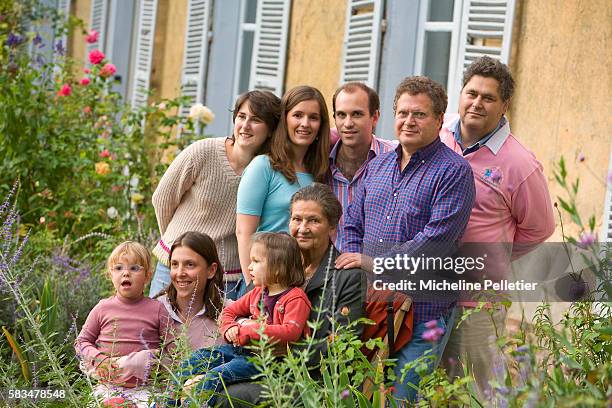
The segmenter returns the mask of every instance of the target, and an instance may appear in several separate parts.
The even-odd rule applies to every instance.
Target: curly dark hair
[[[513,95],[515,86],[515,82],[507,65],[493,58],[486,55],[475,60],[469,65],[463,76],[462,88],[466,85],[472,77],[476,75],[480,76],[493,78],[498,81],[499,85],[498,90],[503,102],[508,101]]]
[[[397,106],[397,102],[404,93],[411,95],[425,94],[431,99],[433,112],[436,116],[443,114],[446,110],[448,98],[445,90],[442,85],[430,78],[425,76],[411,76],[406,78],[397,86],[393,104],[393,111],[395,115]]]

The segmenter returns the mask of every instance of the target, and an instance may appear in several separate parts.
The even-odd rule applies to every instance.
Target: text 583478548
[[[0,401],[7,402],[13,400],[28,400],[32,401],[41,400],[51,401],[64,399],[66,396],[66,391],[63,389],[37,388],[7,388],[3,389],[0,389]]]

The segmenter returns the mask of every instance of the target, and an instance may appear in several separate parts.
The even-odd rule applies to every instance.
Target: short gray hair
[[[336,196],[327,185],[320,183],[314,183],[302,188],[292,195],[290,206],[291,211],[294,203],[298,201],[312,201],[317,203],[321,208],[325,217],[332,227],[337,227],[337,226],[342,215],[342,207]]]

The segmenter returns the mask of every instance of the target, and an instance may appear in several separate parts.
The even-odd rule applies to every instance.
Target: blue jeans
[[[405,365],[423,356],[428,350],[432,350],[427,354],[435,357],[433,359],[429,357],[426,361],[428,367],[428,373],[431,373],[438,365],[447,343],[456,317],[456,308],[453,307],[447,314],[438,319],[438,327],[444,328],[444,334],[438,341],[433,343],[427,341],[422,338],[423,333],[428,329],[425,326],[425,321],[416,324],[413,329],[413,336],[410,342],[400,349],[394,357],[398,359],[394,371],[397,379],[394,385],[395,388],[394,397],[401,400],[407,399],[412,402],[416,401],[417,390],[407,384],[413,384],[417,389],[421,378],[415,371],[414,368],[409,371],[404,379],[403,383],[399,382],[401,375],[401,371]]]
[[[225,296],[227,299],[236,300],[242,296],[246,293],[246,286],[244,282],[244,277],[239,280],[235,281],[229,281],[225,282]]]
[[[182,383],[189,377],[195,375],[205,374],[205,377],[198,383],[194,389],[194,394],[198,395],[206,391],[217,393],[222,389],[221,379],[227,385],[250,380],[259,372],[254,365],[246,359],[252,354],[242,347],[236,347],[228,344],[215,347],[199,349],[192,354],[190,358],[181,364],[181,371],[177,377]],[[215,394],[208,399],[208,406],[213,406],[215,402]]]
[[[158,261],[150,287],[149,292],[149,297],[152,297],[163,290],[167,288],[171,281],[170,276],[170,268],[166,266],[162,263]]]

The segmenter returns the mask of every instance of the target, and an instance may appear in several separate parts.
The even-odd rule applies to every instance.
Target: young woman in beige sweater
[[[162,178],[153,196],[153,201],[161,237],[153,252],[158,262],[149,293],[152,296],[164,289],[170,282],[169,259],[170,248],[177,237],[188,231],[202,232],[210,236],[217,247],[221,263],[225,268],[224,281],[227,298],[236,299],[235,287],[242,277],[238,255],[238,247],[235,233],[236,217],[236,200],[238,187],[243,170],[255,156],[269,152],[270,139],[278,124],[280,112],[280,99],[270,92],[255,90],[240,95],[236,101],[233,113],[234,128],[232,137],[203,139],[194,143],[181,152],[172,163]]]

